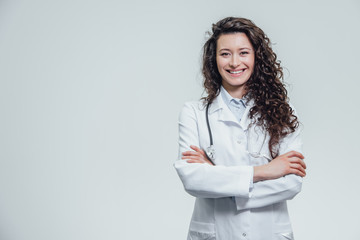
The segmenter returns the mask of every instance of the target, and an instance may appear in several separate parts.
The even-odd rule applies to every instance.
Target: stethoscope
[[[211,129],[208,116],[208,112],[210,104],[211,103],[207,103],[206,110],[206,120],[209,136],[210,141],[210,145],[209,147],[205,149],[205,153],[209,160],[214,166],[215,164],[214,162],[216,157],[215,155],[215,151]],[[250,135],[250,130],[247,133],[247,152],[251,157],[256,158],[264,158],[268,160],[270,162],[272,159],[268,156],[266,154],[262,154],[260,153],[264,145],[266,137],[266,133],[265,135],[262,142],[260,149],[257,151],[251,151],[249,147]],[[251,129],[252,124],[249,124],[251,125],[247,128],[249,129]]]
[[[204,150],[210,162],[214,165],[215,165],[214,160],[215,162],[215,147],[214,149],[212,134],[209,122],[208,114],[208,110],[210,105],[210,103],[207,103],[206,110],[206,120],[209,136],[210,142],[210,146]]]

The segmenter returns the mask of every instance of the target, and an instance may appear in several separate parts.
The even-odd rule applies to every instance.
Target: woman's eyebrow
[[[251,48],[247,47],[243,47],[243,48],[238,49],[240,50],[253,50]]]
[[[221,48],[223,49],[219,49],[219,51],[230,51],[230,49],[226,48]]]
[[[238,49],[239,50],[246,50],[244,49],[248,50],[252,50],[252,48],[247,47],[243,47]],[[230,49],[226,48],[223,48],[219,49],[219,51],[232,51]]]

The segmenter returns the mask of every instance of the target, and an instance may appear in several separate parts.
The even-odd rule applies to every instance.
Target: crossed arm
[[[282,177],[289,174],[295,174],[301,177],[306,177],[306,165],[304,161],[303,162],[304,157],[302,154],[296,151],[291,151],[277,157],[267,164],[259,166],[254,167],[253,181],[254,183],[259,181],[275,179]],[[203,150],[196,146],[192,145],[189,147],[195,151],[186,151],[182,153],[182,159],[187,161],[189,163],[201,163],[206,164],[213,165],[209,160]]]
[[[217,198],[234,196],[238,210],[261,207],[291,199],[301,190],[302,179],[306,174],[306,166],[303,161],[304,157],[299,151],[292,151],[301,149],[301,142],[298,131],[290,136],[280,150],[282,154],[275,158],[270,163],[259,166],[213,166],[199,146],[196,115],[193,106],[189,105],[185,105],[179,119],[179,134],[180,160],[176,161],[174,165],[183,184],[186,191],[193,196],[203,198]],[[189,151],[189,147],[194,151]],[[250,182],[254,182],[252,186]]]

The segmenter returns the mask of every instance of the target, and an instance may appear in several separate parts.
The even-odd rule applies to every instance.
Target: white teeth
[[[231,74],[236,74],[240,73],[244,71],[244,68],[243,70],[237,71],[230,71]]]

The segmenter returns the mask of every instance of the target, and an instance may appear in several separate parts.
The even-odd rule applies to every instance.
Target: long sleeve
[[[183,184],[186,191],[193,196],[203,198],[216,198],[234,196],[240,196],[245,198],[249,198],[250,181],[253,171],[253,167],[249,166],[212,166],[207,164],[193,163],[188,163],[184,160],[181,160],[182,152],[190,150],[190,145],[200,146],[199,139],[199,128],[198,124],[207,124],[205,123],[199,123],[196,114],[197,113],[205,114],[205,112],[197,110],[195,104],[188,103],[184,105],[179,117],[179,151],[178,160],[173,164]]]
[[[237,209],[241,210],[253,208],[257,208],[292,199],[301,191],[302,185],[302,177],[294,174],[290,174],[283,177],[277,179],[271,180],[262,181],[254,183],[250,194],[250,198],[236,197],[236,201]],[[283,139],[279,149],[280,155],[293,150],[300,152],[302,152],[302,143],[300,135],[301,129],[302,128],[298,128],[295,132]]]

